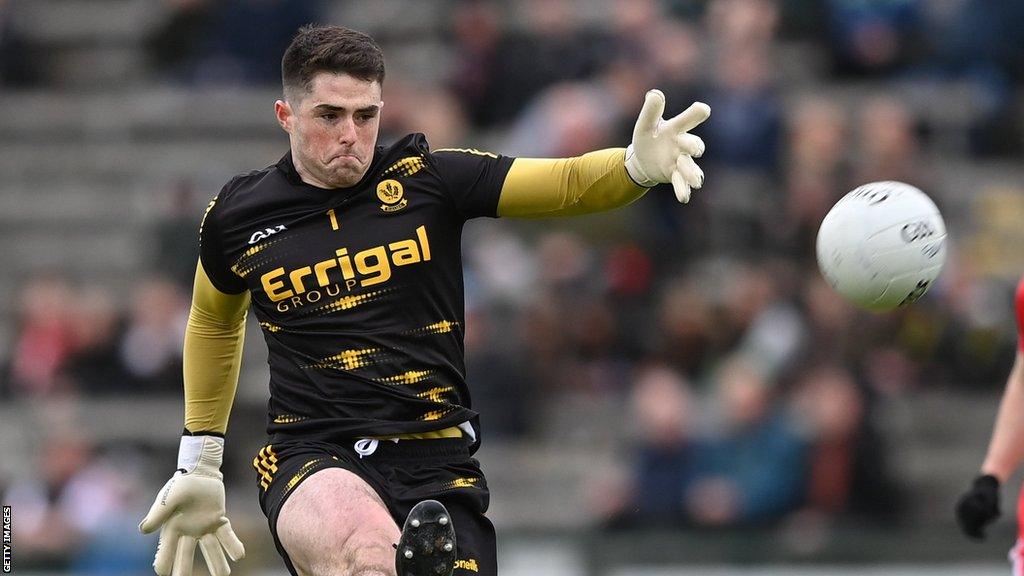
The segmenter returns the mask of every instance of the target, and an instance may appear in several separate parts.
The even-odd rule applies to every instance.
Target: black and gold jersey
[[[270,375],[269,434],[311,437],[349,437],[391,435],[443,429],[475,418],[465,380],[463,340],[464,316],[461,240],[464,221],[478,216],[496,216],[499,194],[513,159],[473,150],[430,151],[424,136],[415,133],[388,147],[378,146],[367,174],[352,188],[327,190],[302,182],[288,153],[277,164],[233,178],[210,203],[200,229],[201,262],[213,285],[226,294],[250,291],[252,306],[268,345]]]

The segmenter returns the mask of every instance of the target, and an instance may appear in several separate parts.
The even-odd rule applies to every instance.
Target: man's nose
[[[346,118],[339,123],[339,128],[338,139],[340,143],[347,144],[353,144],[356,140],[356,131],[354,121],[350,118]]]

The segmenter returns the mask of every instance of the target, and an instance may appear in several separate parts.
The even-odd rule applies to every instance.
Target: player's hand
[[[231,573],[224,551],[234,562],[244,557],[244,547],[233,531],[226,516],[225,493],[220,467],[223,455],[223,439],[211,436],[183,436],[179,457],[179,469],[160,491],[148,514],[138,526],[143,533],[149,533],[161,527],[158,547],[153,566],[159,576],[191,576],[195,549],[199,545],[212,576],[225,576]]]
[[[711,110],[707,104],[696,102],[680,114],[669,120],[662,119],[665,105],[665,96],[660,90],[652,90],[646,93],[645,101],[634,128],[633,139],[626,152],[625,166],[631,178],[639,185],[648,188],[660,183],[671,183],[678,200],[683,203],[689,202],[691,190],[700,188],[704,181],[704,174],[692,158],[700,158],[706,147],[700,137],[687,133],[710,117]]]
[[[986,526],[994,521],[1000,516],[999,499],[1000,481],[992,475],[983,475],[975,479],[970,489],[961,496],[956,507],[956,514],[958,522],[963,532],[968,536],[975,539],[984,539]]]

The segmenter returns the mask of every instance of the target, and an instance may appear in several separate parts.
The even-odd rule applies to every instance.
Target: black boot
[[[448,511],[440,502],[433,500],[425,500],[413,507],[404,524],[400,540],[396,547],[396,568],[398,576],[451,576],[455,564],[457,551],[455,530]]]

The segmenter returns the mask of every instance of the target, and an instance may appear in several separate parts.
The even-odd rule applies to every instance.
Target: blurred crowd
[[[661,187],[614,216],[592,216],[573,221],[487,222],[468,227],[465,246],[467,375],[487,438],[545,440],[559,429],[559,407],[580,398],[618,407],[619,421],[573,422],[580,435],[609,428],[618,431],[622,467],[594,487],[596,514],[609,529],[649,526],[758,526],[790,521],[895,522],[913,505],[901,485],[876,414],[886,400],[925,388],[998,389],[1016,350],[1011,298],[1017,271],[993,278],[953,241],[945,271],[930,292],[912,307],[881,316],[853,309],[836,295],[817,273],[813,247],[818,224],[835,200],[860,183],[893,179],[921,186],[941,204],[957,192],[931,177],[927,166],[944,160],[937,120],[886,89],[899,82],[970,86],[972,110],[948,110],[965,124],[964,159],[1020,158],[1021,90],[1024,68],[1024,4],[1014,0],[608,0],[596,18],[586,13],[587,2],[527,0],[513,4],[454,0],[436,39],[446,50],[430,84],[391,74],[385,84],[382,141],[422,130],[433,146],[480,146],[513,156],[560,157],[627,143],[646,89],[662,88],[672,115],[697,99],[711,104],[712,119],[696,131],[708,145],[702,164],[708,182],[685,207]],[[109,294],[55,274],[25,280],[0,390],[4,398],[41,398],[80,394],[180,394],[181,341],[195,256],[192,246],[202,201],[180,202],[157,231],[162,265],[130,290],[131,302],[114,302]],[[150,31],[143,46],[154,83],[272,85],[278,84],[280,55],[299,24],[326,19],[339,2],[168,0],[165,19]],[[43,58],[6,18],[0,1],[0,83],[45,88],[46,78],[19,68],[28,56]],[[850,106],[814,89],[856,80],[876,89]],[[385,52],[402,39],[379,34]],[[6,498],[43,496],[13,491]]]

